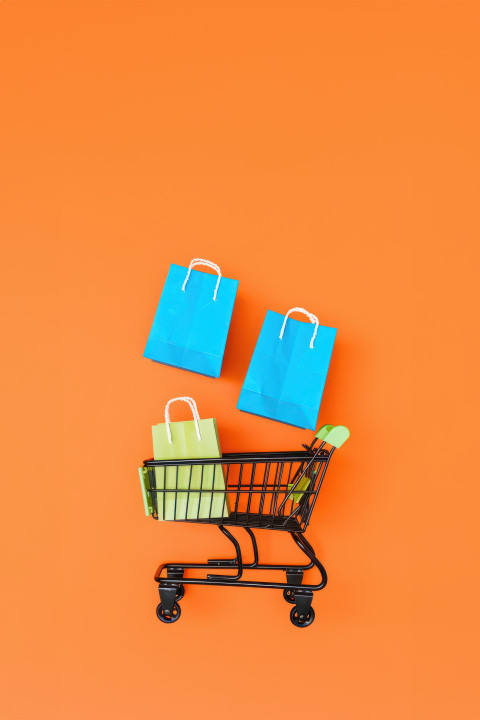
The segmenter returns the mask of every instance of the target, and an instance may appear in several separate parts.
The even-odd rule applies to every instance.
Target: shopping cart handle
[[[350,436],[350,433],[347,427],[341,426],[323,425],[317,432],[315,436],[325,443],[328,443],[337,449],[346,442]]]
[[[332,430],[334,426],[332,425],[324,425],[317,431],[316,436],[318,439],[323,440],[330,430]]]

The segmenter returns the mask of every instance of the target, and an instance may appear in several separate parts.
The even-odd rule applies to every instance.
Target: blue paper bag
[[[315,430],[320,405],[336,334],[336,329],[319,325],[317,317],[302,308],[292,308],[285,316],[269,310],[266,315],[240,395],[237,407],[241,410],[302,428]],[[315,327],[310,324],[290,318],[289,315],[295,311],[304,312]]]
[[[207,260],[194,258],[188,268],[173,263],[170,268],[157,309],[145,350],[143,355],[152,360],[212,377],[219,377],[238,284],[237,280],[222,277],[219,267]],[[204,264],[217,271],[217,276],[192,269],[195,265]]]

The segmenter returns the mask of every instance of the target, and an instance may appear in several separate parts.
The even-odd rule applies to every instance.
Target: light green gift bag
[[[213,518],[220,518],[229,515],[230,509],[225,483],[222,465],[188,464],[155,468],[156,497],[159,520],[189,520]],[[201,420],[194,399],[187,397],[178,397],[170,400],[165,407],[165,422],[152,426],[154,460],[163,460],[221,458],[221,453],[216,422],[214,418]],[[194,421],[170,422],[169,409],[171,403],[179,400],[187,402],[194,416]]]

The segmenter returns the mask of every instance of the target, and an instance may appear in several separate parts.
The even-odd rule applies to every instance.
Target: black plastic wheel
[[[293,607],[290,614],[290,619],[293,624],[297,627],[303,628],[308,626],[312,624],[315,617],[315,613],[312,607],[309,610],[307,615],[303,616],[299,616],[298,612],[296,607]]]
[[[165,623],[173,623],[177,621],[180,617],[181,613],[181,609],[179,604],[175,601],[173,609],[172,615],[167,615],[165,614],[161,603],[157,604],[156,613],[159,620]]]
[[[289,589],[284,589],[283,592],[283,596],[286,601],[287,602],[291,604],[295,604],[295,602],[294,591]]]
[[[183,584],[180,584],[176,589],[176,599],[177,601],[182,599],[183,598],[185,593],[185,589]]]

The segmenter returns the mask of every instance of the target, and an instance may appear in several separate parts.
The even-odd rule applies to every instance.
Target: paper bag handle
[[[189,406],[192,412],[194,420],[197,436],[200,443],[201,441],[201,436],[199,426],[199,422],[200,418],[196,404],[193,398],[189,397],[182,397],[171,398],[167,403],[165,407],[165,421],[168,439],[169,444],[172,444],[172,439],[170,427],[170,421],[169,406],[174,402],[178,401],[182,401],[186,402]]]
[[[282,327],[279,335],[279,339],[282,340],[284,334],[286,323],[290,313],[295,312],[300,312],[306,315],[312,324],[315,324],[315,328],[309,346],[312,350],[314,347],[314,341],[316,337],[318,330],[319,322],[316,316],[303,308],[297,307],[292,308],[286,313]]]
[[[222,277],[220,267],[216,264],[211,261],[205,259],[199,258],[194,258],[190,263],[186,277],[182,287],[182,291],[184,292],[191,273],[192,268],[196,265],[204,265],[214,270],[218,273],[218,279],[214,291],[213,300],[216,301],[219,284]]]

